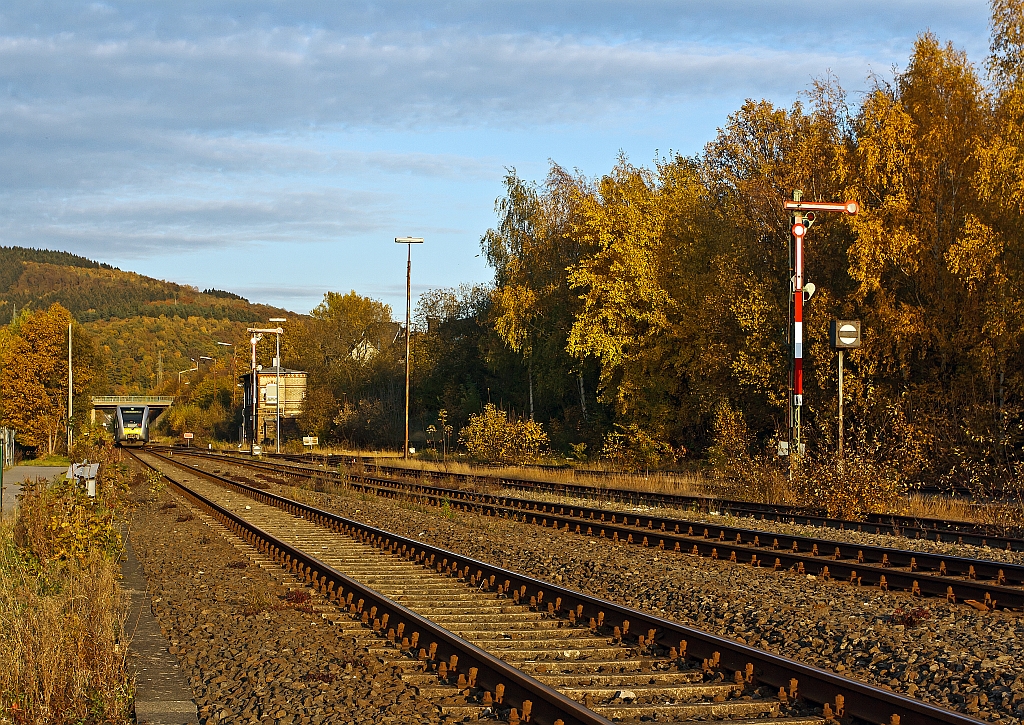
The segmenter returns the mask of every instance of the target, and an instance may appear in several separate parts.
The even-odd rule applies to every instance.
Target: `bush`
[[[56,562],[84,562],[94,550],[109,556],[117,550],[120,540],[111,511],[91,499],[72,482],[61,480],[49,485],[42,478],[23,486],[20,501],[19,512],[14,529],[14,537],[18,546],[30,553],[44,565]]]
[[[483,461],[511,465],[521,465],[535,460],[548,445],[548,438],[541,425],[531,420],[515,420],[492,404],[488,403],[481,414],[470,416],[469,424],[459,432],[459,440],[467,449],[472,458]]]
[[[676,453],[668,443],[652,436],[635,424],[624,426],[617,425],[618,431],[609,433],[605,437],[601,456],[620,469],[635,472],[656,468],[677,458]]]
[[[907,506],[909,484],[899,464],[889,460],[880,459],[861,451],[856,451],[841,461],[834,456],[805,459],[795,480],[800,503],[822,509],[831,517],[860,520],[868,513],[901,513]]]
[[[26,487],[14,525],[0,525],[0,663],[0,722],[68,724],[130,723],[133,684],[126,662],[128,638],[125,628],[129,601],[117,584],[116,556],[119,541],[111,513],[99,502],[90,501],[70,484],[37,482]]]
[[[783,462],[769,452],[751,456],[753,439],[741,411],[735,410],[723,400],[715,408],[713,418],[714,441],[708,452],[712,478],[716,480],[724,497],[769,504],[790,504],[795,502],[796,496],[788,474],[788,458]]]
[[[712,470],[712,475],[720,487],[720,493],[723,497],[768,504],[797,504],[797,494],[789,478],[788,459],[780,459],[770,453],[729,459]]]

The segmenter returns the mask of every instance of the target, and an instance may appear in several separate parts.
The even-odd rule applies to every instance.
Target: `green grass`
[[[65,467],[69,465],[70,461],[66,456],[56,455],[49,455],[43,457],[30,460],[24,460],[17,465],[26,466],[58,466]]]

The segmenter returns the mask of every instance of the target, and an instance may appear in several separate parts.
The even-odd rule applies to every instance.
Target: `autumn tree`
[[[77,421],[81,421],[87,406],[87,397],[97,377],[95,355],[91,338],[73,319],[69,311],[55,303],[44,311],[25,311],[12,321],[0,337],[0,423],[16,431],[18,440],[25,445],[44,448],[49,455],[64,446],[68,414],[68,327],[72,328],[73,390]]]
[[[288,323],[283,340],[282,354],[288,365],[308,371],[306,408],[299,422],[304,431],[329,438],[338,437],[356,443],[392,444],[399,439],[399,431],[404,403],[404,380],[401,373],[401,361],[404,356],[404,345],[395,344],[401,327],[392,321],[391,307],[381,302],[352,292],[345,294],[328,292],[321,303],[307,316]]]
[[[484,235],[481,242],[485,256],[495,271],[495,286],[491,296],[491,321],[505,346],[521,357],[525,394],[517,403],[530,416],[549,421],[552,436],[563,448],[573,441],[599,441],[600,430],[605,423],[603,409],[596,398],[599,368],[594,361],[571,356],[565,343],[581,301],[569,281],[569,270],[592,252],[589,240],[576,232],[579,222],[579,190],[589,182],[553,164],[543,185],[526,183],[511,169],[505,177],[506,194],[495,203],[499,224]]]
[[[490,323],[491,289],[481,285],[463,285],[458,288],[444,288],[431,290],[423,294],[417,302],[414,320],[417,333],[413,339],[412,402],[414,417],[424,423],[435,419],[439,411],[445,410],[456,430],[466,425],[470,416],[479,413],[491,393],[498,400],[511,400],[516,398],[521,369],[518,356],[504,350],[504,344]]]

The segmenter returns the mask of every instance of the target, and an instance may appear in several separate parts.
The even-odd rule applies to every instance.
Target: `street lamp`
[[[256,347],[263,334],[275,334],[277,338],[277,346],[278,358],[276,367],[278,368],[278,384],[280,379],[279,362],[280,336],[285,331],[280,327],[275,328],[247,328],[247,332],[254,333],[250,340],[252,348],[252,394],[253,398],[252,419],[252,428],[253,432],[252,451],[255,455],[256,437],[256,432],[258,420],[258,381],[256,359]],[[278,404],[278,439],[277,443],[278,453],[280,448],[279,403]],[[286,321],[282,318],[272,318],[276,322]]]
[[[409,411],[410,389],[410,338],[411,316],[411,248],[413,244],[422,244],[425,239],[416,237],[397,237],[394,241],[399,244],[406,244],[408,249],[407,270],[407,290],[406,329],[405,376],[405,428],[403,458],[408,460],[409,450]]]
[[[236,349],[234,344],[220,341],[216,341],[216,345],[224,347],[232,347],[232,385],[231,389],[232,395],[232,399],[231,404],[233,409],[235,398],[235,391],[236,361]]]
[[[180,388],[181,382],[181,375],[184,373],[198,371],[199,367],[197,361],[194,359],[190,358],[191,362],[197,366],[196,367],[181,371],[178,372],[178,385]]]
[[[280,373],[281,369],[280,350],[280,331],[276,336],[276,355],[275,359],[276,379],[276,393],[275,397],[276,401],[276,452],[280,455],[280,444],[281,428],[280,424],[281,408],[281,388]],[[274,323],[283,323],[287,321],[286,318],[269,318],[269,322]]]

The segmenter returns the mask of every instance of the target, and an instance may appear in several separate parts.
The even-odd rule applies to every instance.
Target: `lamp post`
[[[256,359],[256,348],[257,344],[262,338],[263,334],[274,334],[278,336],[278,346],[277,348],[279,356],[279,348],[280,336],[285,331],[280,327],[275,328],[247,328],[247,332],[254,334],[251,338],[252,354],[251,362],[252,366],[252,431],[253,429],[252,453],[254,451],[258,418],[258,402],[259,390]],[[278,433],[279,435],[279,416],[278,418]],[[278,435],[278,450],[280,444]],[[282,319],[276,317],[275,321]],[[279,369],[278,371],[278,381],[279,379]]]
[[[283,328],[278,328],[279,331],[276,336],[276,355],[275,359],[276,379],[276,434],[275,438],[276,444],[276,451],[279,455],[281,451],[280,445],[281,431],[280,421],[281,415],[281,381],[280,374],[281,370],[280,347],[280,336]],[[268,322],[275,323],[281,323],[286,322],[286,318],[270,318]]]
[[[231,388],[232,397],[231,404],[233,409],[235,398],[235,386],[236,364],[236,349],[234,344],[220,341],[216,341],[216,345],[224,347],[232,347],[232,365]]]
[[[411,248],[413,244],[422,244],[425,239],[416,237],[397,237],[394,241],[399,244],[406,244],[408,249],[407,268],[407,302],[405,331],[406,335],[405,370],[405,426],[403,459],[408,459],[409,453],[409,412],[410,390],[410,356],[411,312]]]
[[[258,343],[262,338],[262,334],[254,334],[251,338],[251,347],[252,351],[251,362],[251,366],[252,382],[251,387],[252,405],[251,428],[250,451],[251,455],[255,455],[257,432],[258,408],[258,386],[256,356],[256,348]]]
[[[198,371],[199,367],[198,362],[194,359],[190,358],[191,362],[195,364],[195,367],[184,370],[178,372],[178,383],[179,389],[181,384],[181,375],[185,373]]]

